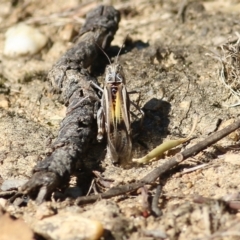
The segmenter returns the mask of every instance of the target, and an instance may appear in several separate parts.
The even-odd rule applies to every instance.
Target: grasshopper
[[[93,83],[93,85],[102,91],[101,106],[97,113],[97,119],[98,131],[97,140],[101,142],[106,132],[108,145],[107,146],[107,151],[113,163],[118,163],[120,164],[129,163],[132,158],[132,137],[130,123],[130,104],[132,104],[137,108],[138,108],[142,115],[144,115],[143,111],[137,106],[129,100],[129,94],[126,88],[126,81],[124,73],[123,68],[118,62],[118,58],[121,51],[124,45],[124,43],[118,52],[115,62],[114,60],[113,64],[108,56],[101,47],[97,45],[100,49],[106,56],[110,64],[106,67],[104,89],[102,89],[97,85]]]
[[[101,142],[106,131],[108,143],[107,150],[111,158],[113,163],[119,163],[128,162],[132,157],[132,141],[130,123],[130,101],[128,93],[125,85],[126,82],[122,66],[118,62],[111,63],[110,59],[108,58],[111,64],[107,66],[106,71],[105,84],[101,101],[101,106],[97,114],[98,131],[97,140]]]
[[[113,64],[108,56],[100,46],[96,42],[96,44],[109,60],[110,65],[107,66],[106,71],[106,75],[105,80],[104,89],[100,88],[98,85],[91,81],[91,85],[98,89],[102,92],[101,106],[97,112],[97,118],[98,132],[97,139],[99,142],[103,140],[103,137],[106,132],[107,136],[107,142],[108,140],[107,151],[111,158],[113,163],[128,163],[132,158],[132,139],[130,123],[130,103],[134,105],[141,113],[144,116],[143,112],[137,105],[130,101],[128,92],[125,85],[126,83],[125,76],[123,71],[123,67],[118,63],[118,57],[123,46],[120,49],[115,62],[114,60]],[[70,109],[67,113],[69,113],[81,105],[83,101],[87,99],[90,96],[87,96],[78,103]]]
[[[132,137],[130,123],[130,103],[137,108],[144,117],[144,112],[134,103],[130,100],[129,96],[130,92],[127,91],[126,86],[126,81],[124,73],[123,68],[118,62],[118,58],[121,51],[124,45],[122,45],[117,55],[116,60],[112,63],[110,59],[103,49],[96,43],[100,50],[104,53],[108,60],[110,64],[106,67],[104,89],[100,88],[99,86],[92,82],[92,85],[102,91],[101,106],[97,113],[97,119],[98,131],[97,140],[101,142],[106,132],[108,144],[107,147],[107,151],[113,163],[117,163],[121,164],[128,163],[132,160]]]

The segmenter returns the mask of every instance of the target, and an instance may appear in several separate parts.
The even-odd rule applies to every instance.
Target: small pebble
[[[190,107],[191,102],[189,101],[182,101],[181,103],[180,101],[179,107],[183,109],[188,110]]]
[[[4,208],[6,206],[7,200],[3,198],[0,198],[0,207]]]
[[[2,191],[7,191],[15,189],[17,189],[25,184],[28,180],[24,179],[9,179],[7,180],[6,180],[2,183],[1,188]]]
[[[5,95],[4,94],[0,94],[0,108],[7,109],[9,108],[9,101]]]
[[[37,29],[35,28],[22,23],[19,24],[14,26],[8,29],[5,35],[6,38],[3,52],[5,56],[10,57],[15,57],[27,55],[32,55],[38,52],[46,45],[48,38],[44,35]]]
[[[156,238],[157,239],[166,239],[167,237],[166,233],[162,230],[160,229],[154,229],[150,230],[143,230],[144,235]]]
[[[16,219],[12,218],[9,214],[6,213],[0,217],[0,239],[3,240],[33,240],[34,238],[32,230],[29,227],[22,219]]]
[[[91,240],[100,239],[104,232],[103,225],[98,221],[82,217],[80,213],[67,212],[63,212],[53,216],[44,218],[44,219],[35,222],[32,227],[35,232],[47,239],[58,240],[80,239]]]
[[[192,188],[193,187],[193,183],[192,182],[188,182],[187,184],[187,188]]]

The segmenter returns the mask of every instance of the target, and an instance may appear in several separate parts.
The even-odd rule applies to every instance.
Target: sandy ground
[[[21,0],[16,2],[4,1],[0,2],[0,160],[0,184],[10,179],[25,180],[31,177],[31,171],[36,162],[44,157],[52,140],[57,136],[59,124],[65,115],[65,106],[57,101],[57,97],[50,92],[51,87],[46,77],[51,67],[72,44],[74,37],[84,22],[85,14],[99,4],[111,4],[122,13],[119,29],[112,44],[120,47],[127,33],[132,42],[121,55],[120,60],[126,73],[128,90],[136,90],[142,93],[131,95],[132,101],[137,101],[144,110],[145,116],[140,134],[133,117],[133,135],[139,133],[133,142],[134,157],[142,156],[162,142],[171,139],[177,139],[188,135],[191,129],[193,120],[198,116],[198,121],[193,140],[181,148],[187,148],[206,138],[215,131],[233,122],[239,115],[239,107],[228,107],[240,101],[219,79],[218,75],[221,64],[213,55],[224,53],[217,47],[231,39],[236,38],[239,27],[240,1],[204,1],[145,1],[141,0],[119,1],[79,1],[75,0],[63,1],[33,1]],[[158,202],[163,214],[157,217],[145,209],[143,193],[139,192],[106,200],[100,200],[96,203],[79,207],[70,205],[68,201],[59,202],[49,201],[37,207],[32,200],[25,207],[5,206],[2,197],[2,215],[0,219],[5,227],[0,228],[0,236],[12,236],[4,239],[21,239],[11,235],[15,227],[19,230],[24,239],[99,239],[180,239],[239,239],[240,235],[239,213],[225,204],[221,199],[240,200],[238,195],[240,182],[239,132],[235,132],[192,158],[188,159],[160,179],[162,194]],[[11,59],[3,55],[4,35],[7,29],[21,20],[41,30],[49,39],[47,46],[36,55]],[[101,162],[102,176],[108,179],[114,180],[114,185],[132,182],[144,176],[157,166],[161,165],[167,158],[141,166],[128,169],[113,166],[107,158]],[[150,197],[155,195],[156,185],[145,187]],[[70,9],[77,9],[64,17],[60,14]],[[202,168],[188,172],[186,170],[203,164]],[[195,201],[200,196],[207,198],[200,204]],[[9,213],[18,220],[11,219],[5,212]],[[100,75],[98,79],[101,84],[104,76]],[[72,186],[77,186],[72,178]],[[81,192],[81,184],[76,188]],[[80,224],[86,228],[80,229]]]

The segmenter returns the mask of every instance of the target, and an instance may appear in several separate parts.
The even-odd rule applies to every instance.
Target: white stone
[[[6,40],[5,41],[4,50],[3,52],[5,56],[12,57],[16,57],[26,55],[32,55],[38,52],[46,45],[48,38],[44,35],[37,29],[22,23],[19,24],[14,26],[8,29],[5,35]]]

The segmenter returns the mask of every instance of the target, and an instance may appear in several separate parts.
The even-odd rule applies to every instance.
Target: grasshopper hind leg
[[[128,131],[122,131],[118,132],[114,139],[116,140],[114,142],[112,138],[110,139],[108,139],[108,145],[107,150],[113,164],[118,164],[122,166],[123,166],[130,163],[132,158],[132,147],[131,136],[126,132]],[[112,137],[110,136],[109,136],[107,137]]]
[[[113,145],[110,143],[109,145],[108,143],[107,149],[107,153],[109,156],[113,164],[119,164],[119,155]]]

